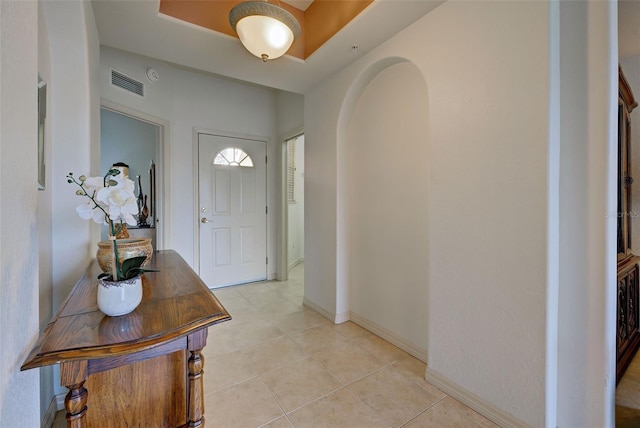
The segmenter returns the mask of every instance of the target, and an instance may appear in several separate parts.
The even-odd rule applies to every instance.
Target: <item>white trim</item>
[[[200,238],[198,222],[199,220],[199,163],[199,130],[193,127],[192,136],[193,141],[192,144],[193,161],[192,165],[193,177],[193,187],[194,191],[193,198],[193,209],[194,217],[193,232],[194,236],[193,243],[193,262],[192,260],[193,269],[199,276],[200,272]]]
[[[286,144],[286,139],[279,142],[277,149],[277,182],[276,184],[278,191],[276,196],[278,208],[278,221],[279,227],[276,251],[277,255],[277,280],[282,281],[288,280],[288,271],[287,267],[288,253],[288,207],[286,193],[287,172],[286,167]]]
[[[425,374],[425,380],[438,388],[495,423],[504,428],[524,428],[529,426],[508,413],[501,410],[490,403],[461,387],[428,367]]]
[[[299,264],[304,262],[304,257],[301,257],[299,258],[290,264],[288,266],[288,270],[290,270],[292,269]]]
[[[309,300],[305,297],[303,299],[303,305],[308,307],[313,310],[317,312],[324,317],[333,322],[335,322],[335,314],[329,312],[318,306]]]
[[[353,312],[348,311],[338,314],[331,313],[325,310],[304,297],[303,300],[303,305],[308,307],[336,324],[341,324],[348,321],[351,321],[394,345],[425,363],[427,363],[427,350],[420,347],[398,336],[386,329]]]
[[[57,394],[54,396],[55,398],[57,412],[65,409],[64,404],[65,398],[67,394],[67,392],[64,392]]]
[[[427,350],[418,346],[415,344],[400,337],[394,333],[379,325],[352,311],[350,313],[351,321],[387,341],[425,363],[427,363]]]
[[[336,315],[335,318],[335,324],[341,324],[343,323],[351,320],[351,313],[348,311]]]
[[[545,358],[545,427],[557,427],[558,387],[558,339],[559,315],[560,263],[560,168],[561,127],[560,120],[562,110],[561,106],[560,33],[560,2],[549,2],[549,97],[547,159],[547,227],[546,235],[547,243],[546,320],[545,331],[546,335]]]
[[[156,229],[156,249],[166,249],[171,248],[170,237],[170,208],[171,204],[169,180],[170,168],[169,150],[170,138],[170,122],[164,119],[125,106],[102,98],[100,107],[121,114],[155,125],[159,128],[159,134],[157,139],[156,152],[156,209],[157,213],[153,216],[159,220],[154,222]]]
[[[57,396],[53,396],[50,401],[49,405],[42,418],[41,423],[41,428],[48,428],[52,427],[56,414],[59,409],[57,407]]]

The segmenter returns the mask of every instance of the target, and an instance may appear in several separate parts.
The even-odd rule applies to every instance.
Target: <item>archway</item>
[[[389,58],[372,65],[355,81],[343,104],[338,127],[338,208],[336,301],[338,320],[342,314],[426,362],[427,337],[428,269],[428,192],[429,154],[427,86],[421,73],[415,65],[401,58]]]

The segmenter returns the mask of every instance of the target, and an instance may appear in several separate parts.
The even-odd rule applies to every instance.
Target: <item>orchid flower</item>
[[[137,200],[134,193],[135,182],[121,175],[118,169],[110,169],[104,177],[90,177],[80,176],[76,179],[71,172],[67,176],[67,182],[78,186],[77,195],[87,197],[86,203],[77,206],[76,211],[82,219],[90,219],[99,224],[106,224],[110,226],[110,235],[115,236],[114,222],[123,221],[132,226],[137,225],[134,215],[138,214]],[[114,279],[120,277],[118,263],[114,263],[112,276]],[[116,260],[118,260],[117,246],[114,239],[113,246]]]

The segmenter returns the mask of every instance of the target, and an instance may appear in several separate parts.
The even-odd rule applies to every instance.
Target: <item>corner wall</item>
[[[37,211],[38,221],[39,261],[39,317],[40,331],[42,332],[54,314],[53,307],[52,250],[52,218],[51,214],[52,200],[52,152],[50,143],[52,139],[51,104],[51,97],[47,96],[47,100],[45,124],[45,189],[38,192],[38,207]],[[44,6],[43,2],[38,2],[38,74],[49,86],[52,81],[50,50],[48,29],[44,14]],[[54,408],[50,408],[54,394],[53,382],[53,366],[48,366],[40,369],[40,407],[43,418],[53,418]]]
[[[509,423],[544,424],[546,312],[546,221],[548,94],[548,5],[536,2],[447,2],[350,66],[314,88],[305,96],[306,196],[305,300],[336,317],[355,306],[343,295],[349,286],[348,251],[369,251],[356,242],[348,243],[348,225],[340,225],[341,184],[340,151],[352,142],[349,135],[340,135],[339,116],[347,101],[345,97],[374,64],[405,58],[419,68],[429,92],[429,136],[424,139],[430,144],[429,215],[424,224],[428,229],[429,273],[428,325],[421,326],[428,341],[428,377],[446,380],[449,389],[480,401]]]
[[[49,142],[51,153],[51,163],[47,167],[50,171],[47,192],[51,192],[51,253],[53,292],[53,312],[55,313],[77,281],[85,271],[95,254],[99,231],[91,222],[81,219],[74,209],[80,202],[65,177],[69,173],[98,175],[99,166],[99,100],[96,88],[97,82],[98,46],[97,31],[90,3],[78,0],[70,1],[44,1],[44,15],[49,36],[51,64],[51,77],[47,87],[50,100],[49,122],[51,126],[51,138]],[[59,384],[59,366],[54,366],[54,391],[59,394],[65,391]],[[43,207],[46,213],[49,207]]]
[[[558,303],[557,314],[549,313],[549,317],[557,316],[557,361],[549,360],[549,365],[557,364],[557,420],[548,420],[550,426],[570,427],[575,426],[615,426],[616,316],[617,287],[616,274],[616,217],[606,213],[616,212],[618,63],[617,52],[617,2],[563,2],[553,3],[554,18],[560,26],[551,43],[558,56],[558,68],[551,73],[553,79],[560,79],[551,96],[559,107],[558,114],[559,146],[550,146],[551,150],[559,150],[557,183],[558,196],[559,262],[556,289],[550,282],[549,293],[557,293]],[[554,398],[550,390],[548,399]]]
[[[39,374],[37,370],[21,372],[20,367],[37,340],[39,331],[38,261],[37,176],[37,135],[38,11],[36,2],[5,2],[0,2],[0,243],[0,341],[2,348],[0,355],[0,427],[18,425],[35,427],[40,425],[39,384]]]
[[[428,311],[424,310],[428,303],[428,220],[429,216],[428,187],[430,174],[428,92],[423,76],[415,65],[405,61],[387,67],[372,78],[362,92],[350,94],[356,99],[353,111],[344,111],[346,125],[344,148],[339,156],[339,173],[344,179],[339,182],[339,190],[346,193],[345,204],[346,218],[342,219],[348,236],[347,283],[350,318],[389,340],[409,350],[419,359],[427,362],[428,330]]]

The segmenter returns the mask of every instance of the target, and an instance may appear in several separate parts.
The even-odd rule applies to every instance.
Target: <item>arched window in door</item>
[[[215,165],[241,166],[242,167],[252,167],[254,166],[253,162],[251,158],[246,152],[239,148],[233,147],[227,147],[218,152],[215,157],[213,163]]]

